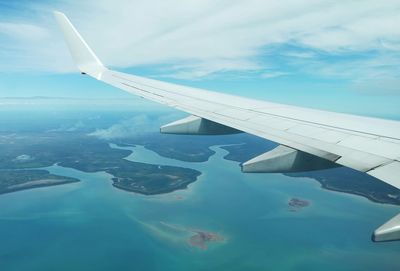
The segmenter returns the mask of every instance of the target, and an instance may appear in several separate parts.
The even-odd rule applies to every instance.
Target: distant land
[[[90,100],[97,100],[106,101],[111,99],[112,100],[124,100],[122,101],[130,100],[134,101],[136,99],[132,98],[106,98],[108,97],[100,98],[78,97],[67,97],[47,96],[23,96],[9,97],[5,96],[7,97],[0,97],[0,100],[74,100],[74,101],[78,100],[82,100],[86,101]]]
[[[42,111],[55,110],[80,110],[87,108],[89,104],[98,109],[99,110],[109,110],[117,108],[120,110],[133,111],[139,108],[147,108],[144,106],[140,106],[132,107],[135,101],[134,98],[114,98],[100,97],[96,98],[84,97],[62,97],[40,96],[23,96],[19,97],[0,97],[0,111],[3,112],[10,113],[10,111],[21,110],[26,110],[30,111],[35,115]],[[33,108],[37,109],[34,111],[31,109]]]
[[[65,97],[61,97],[43,96],[18,96],[14,97],[0,97],[0,100],[4,99],[5,100],[33,100],[42,99],[46,100],[49,99],[54,100],[52,99],[63,100],[78,100],[82,99],[87,100],[90,98],[83,98]]]

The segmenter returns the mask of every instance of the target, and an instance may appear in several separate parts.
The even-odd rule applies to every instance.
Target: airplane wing
[[[163,126],[160,130],[164,133],[187,134],[224,134],[246,132],[281,144],[275,149],[243,163],[242,172],[285,172],[302,171],[326,168],[341,165],[364,172],[400,189],[400,122],[396,121],[337,113],[261,101],[164,82],[111,70],[104,66],[63,13],[55,12],[55,16],[62,31],[74,61],[80,71],[106,83],[136,95],[190,113],[190,117]],[[400,214],[394,220],[375,231],[374,240],[381,241],[400,239]]]

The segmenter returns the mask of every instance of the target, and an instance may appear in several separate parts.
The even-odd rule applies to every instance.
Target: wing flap
[[[385,165],[380,166],[367,172],[367,174],[368,174],[382,180],[391,185],[395,187],[400,188],[400,180],[398,176],[399,176],[400,170],[400,162],[398,161],[392,161],[392,162]]]

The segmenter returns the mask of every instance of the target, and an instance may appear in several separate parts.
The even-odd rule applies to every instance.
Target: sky
[[[147,103],[128,94],[78,73],[73,64],[66,46],[52,14],[55,9],[65,13],[105,65],[118,70],[171,82],[275,102],[378,117],[400,118],[400,1],[383,0],[346,1],[288,0],[283,1],[251,0],[244,1],[226,0],[165,0],[159,1],[143,0],[33,1],[0,1],[0,97],[25,97],[42,96],[79,98],[90,99],[122,100],[132,99],[132,106]],[[156,108],[160,105],[152,104],[148,108]]]

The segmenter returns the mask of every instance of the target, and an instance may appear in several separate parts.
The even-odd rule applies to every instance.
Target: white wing
[[[193,116],[162,127],[160,131],[168,133],[216,134],[242,131],[282,144],[279,148],[244,163],[243,170],[249,172],[270,172],[303,170],[328,167],[334,163],[352,168],[364,172],[381,180],[395,187],[400,189],[400,122],[395,121],[329,112],[255,100],[214,92],[178,85],[118,72],[105,68],[63,13],[55,12],[56,18],[62,30],[71,53],[80,71],[99,80],[136,95],[189,113]]]

